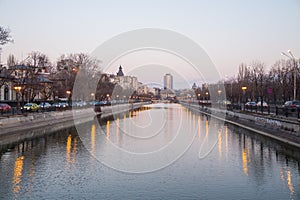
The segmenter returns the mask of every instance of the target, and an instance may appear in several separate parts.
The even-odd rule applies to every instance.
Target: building
[[[0,66],[0,101],[4,102],[7,101],[14,101],[16,98],[16,91],[13,89],[14,85],[14,76],[12,75],[12,71],[10,70],[6,67]]]
[[[137,90],[138,94],[148,94],[149,90],[149,88],[147,87],[148,86],[140,82],[138,82],[138,92]]]
[[[164,87],[165,91],[167,89],[173,90],[173,76],[170,74],[166,74],[164,77]]]
[[[48,73],[46,67],[45,69],[41,69],[37,72],[34,72],[35,68],[23,65],[15,65],[8,68],[4,67],[0,67],[0,101],[6,102],[13,101],[17,101],[17,93],[16,88],[19,87],[19,91],[22,95],[22,100],[25,101],[40,100],[41,98],[46,99],[46,95],[48,100],[51,96],[51,89],[53,81],[49,80],[50,73]]]
[[[125,76],[121,65],[119,67],[119,72],[118,70],[117,75],[109,75],[110,81],[114,83],[119,85],[120,86],[124,89],[132,89],[136,91],[138,90],[138,81],[137,77],[133,76]]]

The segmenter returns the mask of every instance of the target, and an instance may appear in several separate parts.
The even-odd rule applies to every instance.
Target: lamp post
[[[297,97],[296,90],[297,92],[297,72],[296,59],[292,53],[291,50],[288,50],[289,55],[283,52],[281,52],[281,55],[288,57],[288,58],[293,60],[294,70],[294,76],[293,91],[293,100],[295,101]]]
[[[19,94],[22,88],[21,86],[14,86],[14,90],[16,91],[17,107],[17,114],[20,109],[20,105]]]
[[[245,104],[246,102],[245,95],[247,88],[248,87],[244,86],[242,87],[243,93],[243,100],[244,98],[243,106],[243,110],[245,110]]]
[[[218,90],[218,101],[219,107],[220,109],[221,102],[221,98],[220,98],[222,91],[220,90]]]
[[[66,93],[68,96],[68,103],[70,107],[71,92],[70,90],[67,90]]]

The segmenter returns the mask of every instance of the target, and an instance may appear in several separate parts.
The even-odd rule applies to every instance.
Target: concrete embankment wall
[[[211,116],[248,130],[274,139],[296,147],[300,148],[300,142],[295,142],[295,138],[299,140],[300,138],[300,124],[298,121],[294,121],[282,119],[273,118],[270,116],[266,116],[260,115],[260,116],[253,114],[247,114],[225,110],[212,108],[205,108],[203,109],[198,105],[181,102],[182,105],[194,111],[201,113],[207,114]],[[281,132],[283,134],[274,134],[274,131]]]
[[[122,113],[129,111],[133,109],[137,109],[148,103],[136,103],[134,104],[124,104],[120,105],[106,106],[101,108],[102,112],[101,113],[95,113],[92,108],[76,109],[59,112],[52,112],[38,113],[28,114],[28,116],[18,116],[9,118],[1,119],[0,122],[0,146],[6,145],[19,142],[28,139],[40,137],[47,134],[66,128],[74,126],[74,121],[76,121],[76,124],[80,123],[84,123],[93,120],[96,115],[101,118],[102,117],[107,117],[111,115]]]

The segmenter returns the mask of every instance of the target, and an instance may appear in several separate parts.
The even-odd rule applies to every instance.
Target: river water
[[[154,104],[133,112],[126,113],[103,119],[95,118],[93,121],[60,131],[53,134],[18,144],[0,155],[0,199],[296,199],[300,199],[300,157],[299,149],[293,149],[277,142],[237,128],[201,114],[194,113],[177,104]]]

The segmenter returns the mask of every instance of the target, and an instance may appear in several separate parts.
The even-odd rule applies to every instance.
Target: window
[[[4,100],[9,100],[9,91],[8,86],[5,86],[4,91]]]

